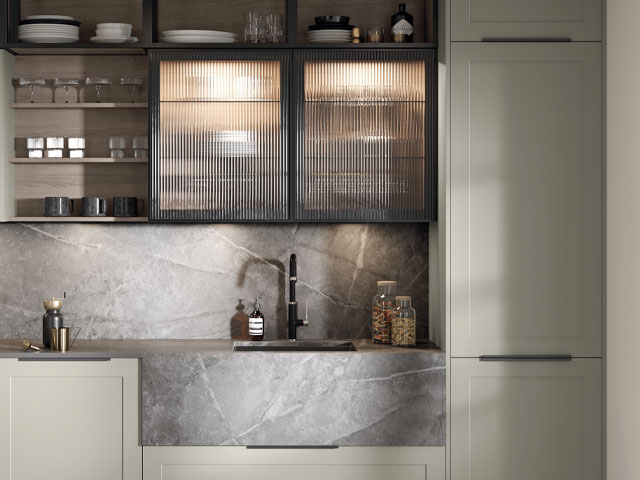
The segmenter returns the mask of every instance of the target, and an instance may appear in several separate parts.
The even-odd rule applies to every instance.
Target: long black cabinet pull
[[[478,357],[480,361],[493,361],[495,362],[506,361],[572,361],[572,355],[482,355]]]
[[[336,445],[330,445],[326,446],[322,445],[317,446],[311,445],[283,445],[279,446],[271,445],[251,445],[244,448],[249,449],[337,449],[340,447]]]
[[[486,37],[482,38],[482,42],[570,42],[572,41],[571,37],[511,37]]]
[[[76,361],[81,362],[97,362],[110,361],[112,358],[104,357],[69,357],[65,358],[57,357],[37,357],[19,357],[17,361],[38,362],[61,362],[59,361],[68,362],[72,362]]]

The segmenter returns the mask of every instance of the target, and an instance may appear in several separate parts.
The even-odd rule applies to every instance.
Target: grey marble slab
[[[205,353],[144,354],[142,358],[143,372],[142,396],[143,400],[143,445],[281,445],[424,446],[445,445],[445,354],[438,351],[405,351],[404,354],[361,352],[306,353],[244,352],[231,354]]]
[[[255,296],[261,296],[261,308],[266,318],[266,339],[286,338],[286,273],[290,253],[296,253],[298,258],[298,297],[301,317],[308,301],[309,326],[297,329],[299,338],[369,338],[371,301],[376,291],[376,280],[394,279],[400,282],[399,293],[412,295],[417,313],[418,338],[426,338],[428,330],[428,224],[341,224],[169,225],[149,224],[121,225],[33,223],[0,225],[0,338],[41,338],[42,299],[69,294],[62,310],[66,326],[81,326],[80,338],[143,339],[193,338],[226,339],[241,335]]]

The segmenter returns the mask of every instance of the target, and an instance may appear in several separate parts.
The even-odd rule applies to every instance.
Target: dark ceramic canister
[[[144,211],[144,200],[140,199],[136,197],[114,197],[114,217],[137,217],[139,213],[138,203],[140,203],[140,211]]]
[[[74,209],[74,204],[73,200],[67,197],[45,197],[45,216],[54,217],[64,217],[69,216],[73,213]]]
[[[97,197],[82,197],[82,216],[89,217],[102,217],[106,216],[107,203],[105,198]]]
[[[43,316],[43,344],[45,348],[51,348],[51,328],[59,328],[63,327],[63,316],[60,311],[62,307],[62,299],[51,298],[44,301],[44,307],[46,312]]]

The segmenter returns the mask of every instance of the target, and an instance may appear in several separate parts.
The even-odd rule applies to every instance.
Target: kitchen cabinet
[[[0,118],[0,222],[5,222],[14,215],[14,166],[8,161],[13,155],[13,145],[14,115],[12,110],[5,108]],[[3,50],[0,54],[0,105],[7,105],[12,101],[13,97],[12,81],[14,56]]]
[[[150,218],[154,220],[200,221],[231,220],[282,220],[288,218],[288,154],[286,129],[288,125],[288,79],[289,53],[276,51],[234,52],[220,50],[204,52],[152,52],[151,57],[152,81],[150,85],[152,134],[151,151]]]
[[[540,0],[533,2],[526,0],[452,0],[451,5],[451,35],[452,41],[471,41],[515,39],[535,39],[539,40],[562,39],[577,41],[600,41],[603,10],[602,0]]]
[[[490,354],[566,354],[597,357],[601,355],[602,306],[602,193],[601,44],[535,43],[454,43],[451,56],[451,353],[452,357],[473,357]]]
[[[435,156],[435,75],[436,63],[434,51],[426,52],[295,52],[294,57],[297,78],[296,89],[295,216],[303,220],[435,220],[437,210]]]
[[[202,480],[214,478],[223,478],[237,480],[251,480],[258,478],[265,480],[296,480],[303,478],[310,480],[387,480],[394,478],[405,480],[445,480],[445,447],[345,447],[324,449],[312,448],[249,448],[233,446],[216,447],[144,447],[144,480]]]
[[[215,51],[151,52],[151,120],[152,130],[150,176],[150,219],[165,221],[425,221],[437,219],[437,176],[435,157],[435,51],[284,52],[280,51],[245,52]],[[292,54],[294,73],[290,79],[289,72]],[[291,110],[296,110],[291,122],[288,116]]]
[[[451,364],[451,480],[598,480],[602,478],[602,426],[601,359],[576,359],[560,362],[547,361],[531,362],[491,362],[468,358],[453,358]]]
[[[139,380],[139,359],[115,359],[104,361],[80,361],[32,359],[27,360],[0,359],[0,480],[23,480],[35,478],[82,480],[89,478],[96,480],[139,480],[142,473],[142,452],[139,440]]]

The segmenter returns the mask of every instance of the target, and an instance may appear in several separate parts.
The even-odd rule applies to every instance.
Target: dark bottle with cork
[[[391,33],[393,42],[398,43],[402,43],[413,42],[413,16],[406,12],[406,4],[401,3],[399,6],[399,11],[391,17]]]
[[[259,298],[257,296],[256,299],[253,312],[249,316],[249,337],[251,341],[262,341],[264,337],[264,316],[260,310]]]

